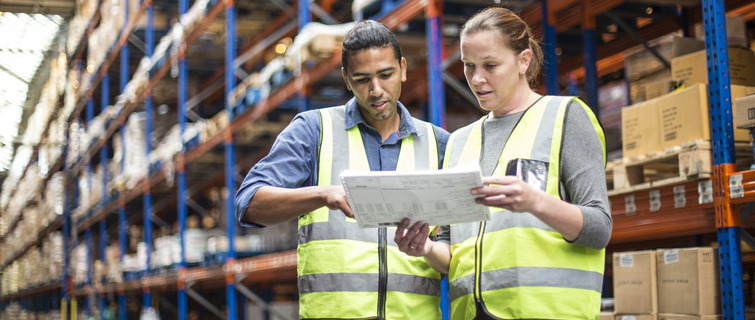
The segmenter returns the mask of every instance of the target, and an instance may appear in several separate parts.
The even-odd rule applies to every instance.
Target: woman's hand
[[[541,198],[545,193],[538,189],[532,187],[517,177],[511,176],[501,176],[499,177],[487,177],[483,178],[483,187],[472,189],[471,194],[481,196],[476,199],[476,202],[483,205],[503,208],[515,212],[531,212],[533,213],[540,212],[539,205],[542,203]]]
[[[429,230],[429,225],[420,221],[416,222],[409,228],[410,220],[406,218],[404,218],[397,227],[394,239],[398,246],[399,250],[411,256],[424,257],[432,250],[433,242],[428,240]]]

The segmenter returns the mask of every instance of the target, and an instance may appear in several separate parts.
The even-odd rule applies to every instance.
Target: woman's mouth
[[[475,91],[476,95],[479,99],[483,99],[489,97],[492,93],[492,91]]]

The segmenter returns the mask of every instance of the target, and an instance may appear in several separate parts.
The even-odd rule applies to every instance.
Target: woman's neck
[[[541,96],[535,92],[530,89],[528,85],[524,85],[526,86],[522,86],[517,90],[518,94],[516,94],[507,102],[505,107],[501,111],[495,110],[492,111],[492,116],[499,117],[514,113],[521,112],[527,109],[537,101]]]

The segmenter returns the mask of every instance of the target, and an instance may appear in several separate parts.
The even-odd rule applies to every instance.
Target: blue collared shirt
[[[242,222],[242,218],[247,209],[252,198],[259,188],[266,186],[272,186],[284,188],[293,188],[317,185],[318,160],[317,153],[319,147],[320,119],[317,110],[310,110],[298,114],[284,130],[277,137],[268,155],[255,164],[244,179],[235,197],[235,214],[241,225],[248,227],[261,227],[257,225]],[[353,98],[346,103],[345,126],[348,130],[357,125],[359,126],[371,171],[392,171],[396,169],[401,141],[413,134],[419,134],[415,127],[410,114],[403,104],[398,101],[398,111],[400,115],[399,131],[393,133],[383,142],[380,133],[365,122],[359,110],[356,100]],[[438,149],[441,165],[449,135],[448,131],[435,126],[436,135],[438,139]]]

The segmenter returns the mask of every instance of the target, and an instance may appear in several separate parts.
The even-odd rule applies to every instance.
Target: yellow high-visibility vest
[[[360,228],[354,219],[345,217],[343,212],[322,207],[301,217],[298,221],[299,242],[297,252],[298,262],[297,266],[299,291],[299,317],[305,319],[439,319],[441,315],[439,307],[441,275],[431,267],[420,257],[411,257],[399,251],[393,239],[395,228]],[[321,124],[318,175],[318,185],[340,184],[340,173],[346,169],[370,171],[359,127],[345,128],[345,106],[320,109]],[[402,140],[396,170],[438,169],[438,143],[432,124],[413,119],[419,135],[413,135]]]
[[[604,266],[605,250],[592,249],[567,242],[559,233],[529,213],[512,212],[501,208],[491,208],[491,219],[483,222],[450,225],[451,249],[452,255],[449,274],[449,289],[451,304],[451,319],[473,319],[477,311],[476,302],[480,303],[484,312],[501,319],[597,319],[599,315]],[[605,162],[605,140],[603,131],[591,110],[581,101],[572,97],[544,96],[524,113],[507,140],[492,176],[504,176],[508,161],[515,159],[527,159],[541,162],[548,175],[543,190],[555,197],[559,197],[559,163],[565,113],[569,104],[574,100],[585,109],[591,119],[603,146],[603,156]],[[447,147],[444,167],[451,167],[480,161],[482,144],[482,124],[486,116],[474,123],[453,133]]]

